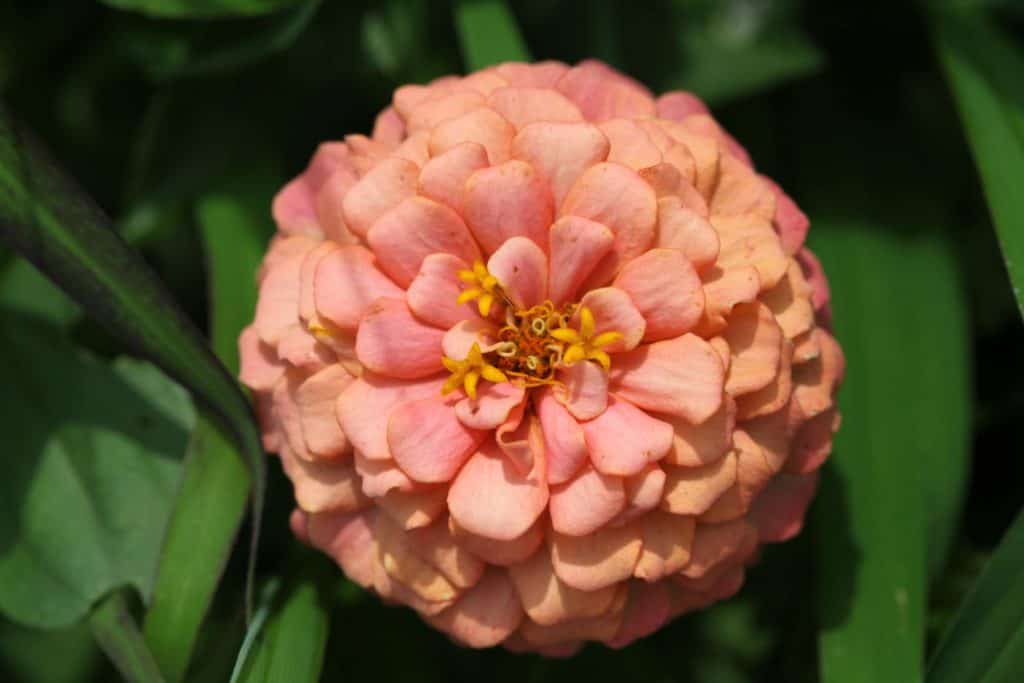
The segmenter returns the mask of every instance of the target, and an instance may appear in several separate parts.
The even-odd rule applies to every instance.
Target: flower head
[[[306,171],[280,191],[273,208],[279,230],[264,260],[256,318],[241,336],[242,379],[255,393],[267,449],[277,453],[294,487],[298,511],[291,522],[299,537],[330,554],[352,580],[408,607],[462,643],[566,655],[590,639],[621,647],[683,614],[735,594],[760,544],[783,541],[798,533],[839,419],[833,399],[843,372],[842,352],[826,328],[828,299],[823,273],[803,242],[809,221],[776,184],[756,172],[747,154],[692,94],[677,92],[655,98],[638,83],[598,62],[544,64],[504,64],[472,75],[399,88],[370,135],[321,144]]]

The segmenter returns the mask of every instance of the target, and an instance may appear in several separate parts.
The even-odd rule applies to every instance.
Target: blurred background
[[[913,680],[1024,501],[1018,429],[1024,410],[1024,328],[944,65],[958,45],[985,45],[992,30],[1019,59],[1024,43],[1024,5],[1012,2],[973,2],[960,19],[911,3],[754,0],[448,2],[271,0],[202,2],[147,0],[65,1],[3,0],[0,4],[0,94],[10,113],[38,137],[159,275],[192,320],[208,330],[218,257],[236,263],[231,313],[240,325],[252,314],[254,266],[272,230],[268,206],[275,190],[303,168],[318,143],[368,129],[397,86],[479,67],[524,49],[535,59],[603,59],[658,91],[686,88],[706,99],[719,121],[748,148],[759,170],[777,180],[811,218],[810,242],[831,279],[835,330],[848,356],[847,380],[840,397],[844,422],[807,530],[793,542],[767,550],[739,596],[618,652],[592,645],[570,661],[458,649],[405,609],[387,608],[296,549],[287,528],[291,491],[273,459],[256,586],[311,562],[330,580],[318,596],[331,622],[324,652],[323,680],[556,682],[571,674],[592,681],[715,681]],[[31,394],[29,385],[94,397],[86,370],[52,365],[51,376],[32,376],[41,353],[86,354],[92,363],[107,364],[126,349],[20,257],[0,249],[0,316],[4,320],[0,426],[9,434],[34,428],[90,440],[62,422],[69,402]],[[13,472],[0,490],[0,597],[0,681],[107,681],[117,677],[79,611],[26,620],[46,585],[21,581],[6,564],[20,551],[21,488],[44,476],[66,476],[33,465],[51,442],[15,436],[3,456]],[[245,632],[243,602],[246,542],[243,527],[195,649],[187,680],[228,681]],[[186,398],[177,406],[156,449],[164,472],[155,491],[171,502],[193,418]],[[159,524],[125,547],[159,550]],[[33,405],[47,406],[46,422],[26,423]],[[228,366],[237,362],[230,339],[217,347]],[[132,407],[111,387],[107,410]],[[1024,141],[1024,99],[1016,99],[1019,140]],[[130,488],[141,506],[147,489]]]

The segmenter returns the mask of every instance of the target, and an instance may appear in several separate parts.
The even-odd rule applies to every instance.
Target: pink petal
[[[376,141],[380,142],[387,145],[398,145],[405,136],[405,125],[402,118],[393,106],[382,110],[375,120],[371,137]]]
[[[415,194],[419,167],[409,160],[393,157],[382,161],[371,169],[345,196],[342,206],[346,224],[353,233],[364,238],[376,220],[407,198]]]
[[[478,343],[482,351],[487,352],[496,342],[497,329],[491,321],[482,319],[475,315],[457,323],[444,334],[442,345],[444,355],[452,359],[461,360],[465,359],[474,343]]]
[[[672,91],[662,95],[656,100],[657,116],[662,118],[680,121],[693,114],[709,114],[708,109],[701,99],[692,93],[684,91]]]
[[[356,353],[359,360],[366,368],[375,372],[400,379],[415,379],[427,376],[444,370],[441,361],[443,332],[419,321],[412,315],[404,301],[396,299],[378,299],[366,312],[359,326],[356,339]]]
[[[487,104],[518,129],[536,121],[551,122],[575,122],[584,120],[582,114],[573,102],[554,90],[544,88],[504,87],[491,92]]]
[[[719,237],[710,223],[692,210],[684,206],[678,197],[666,197],[658,200],[658,224],[655,245],[659,247],[681,249],[698,272],[702,272],[715,263],[719,252]]]
[[[642,545],[641,529],[635,523],[617,527],[605,526],[586,536],[571,536],[554,533],[551,540],[553,565],[559,578],[568,585],[584,591],[595,591],[625,580],[631,576],[638,561]]]
[[[666,477],[665,489],[661,507],[669,513],[684,515],[698,515],[706,511],[735,483],[737,475],[737,456],[730,454],[716,462],[700,467],[691,468],[664,466]]]
[[[630,595],[622,625],[617,635],[609,644],[612,648],[621,648],[660,629],[670,617],[670,587],[663,583],[652,584],[635,582],[630,585]]]
[[[756,531],[745,518],[722,524],[699,524],[694,535],[690,561],[682,571],[683,575],[692,578],[699,578],[715,567],[733,560],[747,553],[752,539],[756,546]]]
[[[323,230],[320,225],[315,206],[315,195],[305,175],[301,175],[288,182],[275,196],[272,203],[272,215],[281,233],[291,235],[304,235],[312,237],[323,237]]]
[[[586,169],[606,159],[610,147],[607,139],[597,127],[586,123],[557,123],[539,122],[524,127],[514,138],[512,146],[513,157],[530,163],[550,186],[556,207],[561,206],[570,189]]]
[[[675,430],[674,447],[665,457],[665,463],[687,467],[698,467],[712,463],[723,457],[732,447],[732,434],[735,426],[736,410],[735,401],[726,394],[719,408],[710,418],[699,424],[693,424],[683,418],[673,418],[671,422]]]
[[[671,425],[656,419],[624,400],[613,395],[609,397],[607,409],[600,415],[582,424],[592,463],[597,470],[606,474],[626,477],[639,473],[650,463],[659,460],[672,447],[673,431]]]
[[[842,380],[845,370],[845,360],[841,349],[833,337],[821,328],[816,328],[814,335],[818,341],[820,352],[818,358],[796,366],[793,372],[793,404],[794,413],[803,419],[808,419],[829,409],[835,404],[835,392]]]
[[[300,270],[300,282],[299,315],[301,320],[305,322],[319,322],[315,304],[315,273],[322,259],[340,247],[332,241],[324,241],[308,253],[303,260]]]
[[[368,232],[367,239],[376,256],[381,269],[402,287],[408,287],[418,272],[424,259],[431,254],[446,253],[453,255],[468,263],[472,263],[480,257],[480,252],[462,219],[451,209],[444,205],[422,197],[414,197],[404,201],[379,219]]]
[[[484,444],[465,464],[449,489],[448,506],[452,516],[460,526],[474,534],[500,540],[511,540],[525,533],[544,510],[549,499],[546,481],[529,478],[517,472],[492,441]]]
[[[538,419],[533,415],[525,415],[526,403],[522,402],[511,411],[508,417],[495,431],[495,441],[504,454],[523,474],[536,474],[546,480],[546,464],[543,438]]]
[[[315,207],[317,216],[324,233],[325,238],[339,244],[355,243],[356,239],[345,222],[343,206],[344,199],[352,188],[358,181],[358,177],[352,168],[345,167],[338,170],[328,178],[315,197]]]
[[[381,297],[401,298],[403,292],[376,267],[372,253],[363,247],[352,245],[335,250],[323,257],[316,269],[314,280],[314,296],[317,312],[343,330],[355,330],[362,316],[371,303]]]
[[[387,589],[392,587],[389,582],[381,582],[382,573],[378,572],[375,577],[375,586],[384,594],[398,599],[416,608],[427,607],[420,602],[439,603],[453,601],[459,593],[441,573],[414,553],[407,539],[407,535],[401,527],[394,523],[387,514],[378,514],[375,519],[374,528],[374,536],[378,549],[378,559],[387,576],[401,584],[418,599],[409,600],[400,590],[391,595]]]
[[[682,417],[695,424],[699,424],[715,413],[721,404],[724,381],[724,371],[721,360],[709,343],[692,334],[687,334],[677,338],[640,346],[635,350],[615,356],[611,371],[613,389],[619,396],[644,409]]]
[[[271,345],[276,345],[291,326],[296,325],[299,321],[300,276],[302,263],[307,254],[315,248],[318,243],[314,240],[303,236],[294,236],[275,243],[271,250],[281,252],[285,256],[271,261],[270,253],[265,260],[265,269],[259,289],[259,295],[253,324],[261,340]]]
[[[515,160],[475,172],[465,183],[464,215],[473,234],[487,253],[493,253],[510,237],[521,235],[532,240],[543,249],[547,249],[547,233],[553,218],[553,202],[550,191],[533,167],[521,161]]]
[[[608,139],[610,143],[610,149],[607,160],[638,170],[661,163],[663,159],[661,152],[641,126],[631,119],[616,118],[601,123],[599,127]]]
[[[296,324],[290,327],[282,336],[277,346],[277,355],[292,366],[305,372],[314,373],[338,360],[332,350],[322,343],[302,325]]]
[[[469,177],[475,172],[488,166],[487,151],[479,144],[468,142],[456,146],[439,156],[433,158],[425,164],[419,178],[419,194],[447,205],[454,210],[461,213],[463,209],[464,186]]]
[[[466,588],[475,585],[482,577],[486,568],[485,564],[471,553],[459,546],[449,527],[447,516],[433,524],[411,530],[407,534],[407,540],[412,551],[438,569],[455,587]]]
[[[472,142],[482,145],[487,151],[490,164],[502,164],[510,158],[511,141],[516,131],[511,124],[491,109],[480,108],[456,118],[444,122],[433,129],[429,144],[431,155],[436,157],[453,148],[466,142]]]
[[[676,196],[679,192],[681,183],[684,182],[681,174],[675,165],[667,163],[658,163],[647,167],[639,168],[638,173],[653,189],[659,201],[667,197],[675,197],[676,201],[681,201]]]
[[[458,418],[465,426],[473,429],[484,430],[494,429],[506,421],[513,410],[522,403],[525,397],[524,387],[508,383],[493,384],[483,381],[478,389],[478,396],[476,400],[466,397],[459,401],[454,408]]]
[[[818,477],[817,472],[806,475],[798,476],[780,475],[772,480],[757,499],[751,511],[751,520],[758,529],[760,539],[765,542],[781,542],[789,540],[799,534],[802,528],[806,510],[817,489]]]
[[[654,511],[642,518],[641,522],[643,545],[642,552],[634,572],[635,576],[648,582],[653,582],[677,572],[689,561],[692,541],[696,525],[693,516],[679,515],[661,511]]]
[[[795,259],[791,259],[785,277],[773,288],[763,293],[760,298],[771,311],[787,339],[793,340],[810,330],[815,324],[814,309],[810,299],[812,291]]]
[[[530,308],[547,298],[548,265],[546,256],[537,243],[524,237],[512,237],[503,243],[492,255],[487,263],[487,269],[500,282],[503,291],[518,308]]]
[[[366,507],[372,503],[361,491],[359,477],[351,463],[340,463],[325,461],[312,462],[303,460],[283,451],[281,460],[283,468],[293,485],[297,505],[306,513],[316,513],[328,511],[351,512]]]
[[[816,311],[827,313],[827,308],[830,297],[828,283],[819,260],[810,250],[805,247],[798,252],[798,261],[805,277],[812,290],[812,301]]]
[[[340,365],[332,365],[306,379],[297,389],[295,398],[301,417],[301,424],[306,446],[310,452],[320,457],[335,457],[347,451],[348,442],[337,421],[335,413],[335,404],[338,396],[355,379]]]
[[[549,295],[555,305],[573,299],[579,287],[608,252],[615,238],[607,226],[576,216],[564,216],[554,223],[549,233],[551,256]]]
[[[614,282],[615,287],[626,292],[646,321],[644,341],[656,341],[678,336],[688,331],[700,321],[704,308],[704,295],[701,281],[683,252],[676,249],[653,249],[626,264]]]
[[[808,420],[801,425],[794,436],[791,453],[785,464],[785,471],[792,474],[805,474],[815,471],[824,463],[831,451],[833,433],[838,426],[837,413],[835,407],[822,413]]]
[[[739,420],[746,420],[770,414],[780,410],[789,402],[793,387],[791,369],[792,353],[792,343],[783,337],[782,341],[779,371],[769,384],[760,389],[737,397],[737,416]]]
[[[628,294],[624,291],[615,287],[605,287],[588,291],[580,301],[576,312],[570,322],[571,327],[578,329],[581,323],[580,312],[584,307],[591,309],[595,322],[595,334],[613,331],[621,333],[623,338],[607,346],[604,350],[611,353],[618,353],[636,348],[644,336],[646,328],[645,320]]]
[[[595,286],[599,286],[612,278],[624,263],[640,255],[653,244],[657,214],[656,196],[652,188],[634,171],[624,166],[612,163],[600,163],[589,168],[572,186],[560,210],[560,215],[574,215],[584,217],[606,225],[615,237],[611,250],[588,280]]]
[[[615,72],[605,65],[595,61],[585,61],[568,71],[557,83],[556,88],[577,104],[587,120],[598,122],[617,117],[634,118],[641,118],[655,115],[655,104],[649,93],[632,81]]]
[[[736,481],[731,488],[718,498],[712,506],[701,515],[700,520],[704,522],[723,522],[732,520],[746,515],[753,501],[757,497],[774,473],[773,468],[769,467],[762,449],[740,428],[734,434],[734,442],[737,455],[737,468]]]
[[[756,268],[752,266],[744,266],[727,270],[715,267],[705,273],[705,322],[712,329],[704,330],[709,334],[716,334],[726,327],[725,316],[729,315],[737,304],[754,301],[760,289],[760,279]]]
[[[734,396],[752,392],[769,385],[780,371],[783,336],[769,309],[760,302],[736,305],[729,319],[729,325],[722,334],[729,345],[732,358],[726,381],[726,389]]]
[[[242,332],[239,338],[240,370],[239,380],[244,384],[255,391],[269,391],[283,375],[285,368],[284,364],[278,360],[272,347],[259,339],[258,333],[254,325],[248,325]]]
[[[748,214],[724,216],[712,216],[711,221],[719,235],[721,245],[716,266],[726,270],[752,265],[757,269],[762,290],[767,290],[775,286],[785,275],[789,262],[773,229],[766,219]]]
[[[549,88],[555,85],[560,78],[568,71],[569,67],[563,63],[552,60],[548,60],[529,64],[514,62],[503,63],[495,67],[495,71],[511,85],[517,87]]]
[[[337,419],[349,441],[363,457],[372,460],[389,460],[391,457],[387,441],[387,427],[391,410],[404,403],[439,396],[443,379],[434,378],[415,382],[404,381],[364,372],[339,395],[336,405]]]
[[[373,537],[372,520],[376,513],[373,511],[365,513],[324,513],[309,515],[307,526],[311,543],[332,557],[344,571],[348,578],[368,589],[374,583],[374,575],[379,566],[376,560],[376,549]]]
[[[492,568],[478,584],[463,594],[456,603],[430,620],[433,625],[469,647],[478,648],[492,647],[502,642],[518,628],[523,618],[523,612],[513,585],[506,572]]]
[[[521,535],[510,540],[499,540],[474,534],[459,526],[454,517],[449,517],[449,528],[459,546],[489,564],[500,566],[510,566],[522,562],[536,553],[544,540],[544,533],[540,522],[536,523]]]
[[[721,146],[715,138],[698,133],[683,123],[662,121],[662,127],[672,138],[686,147],[694,159],[696,168],[696,178],[694,184],[696,188],[703,197],[710,198],[718,182],[721,153]]]
[[[358,449],[354,454],[353,462],[361,480],[362,489],[364,494],[372,498],[379,498],[394,490],[411,491],[416,488],[414,482],[398,468],[396,463],[389,457],[385,459],[366,459]]]
[[[622,478],[615,476],[606,475],[587,465],[572,479],[566,483],[552,488],[550,500],[551,521],[555,532],[572,536],[583,536],[593,532],[615,518],[625,506],[626,500]]]
[[[543,625],[551,625],[573,620],[597,617],[607,613],[616,595],[617,586],[609,586],[597,591],[582,591],[567,585],[559,580],[552,565],[549,553],[543,551],[536,553],[525,562],[510,567],[509,574],[516,588],[522,607],[533,622]]]
[[[455,93],[440,93],[425,98],[417,103],[408,113],[406,118],[408,129],[414,131],[433,128],[444,121],[458,117],[480,108],[486,104],[485,98],[478,93],[471,91],[466,91]]]
[[[765,176],[761,176],[770,186],[776,198],[776,210],[773,222],[780,237],[784,251],[792,257],[801,249],[809,229],[809,220],[792,199],[773,181]]]
[[[541,422],[547,455],[548,482],[552,484],[564,483],[574,476],[587,460],[588,452],[583,431],[579,424],[554,396],[551,390],[541,392],[535,404],[536,412]]]
[[[420,320],[446,331],[464,320],[477,318],[476,309],[471,302],[460,304],[455,303],[463,290],[463,286],[457,275],[459,271],[470,267],[459,258],[448,254],[431,254],[424,259],[419,272],[408,288],[406,297],[409,308]]]
[[[453,407],[446,404],[440,396],[402,404],[392,410],[387,425],[387,440],[391,455],[406,474],[416,481],[424,483],[446,482],[451,480],[465,461],[476,449],[484,438],[484,433],[466,428],[457,418]]]
[[[442,487],[432,487],[405,491],[398,489],[393,489],[375,499],[375,503],[381,508],[394,523],[404,530],[410,530],[422,528],[430,525],[446,511],[446,490]]]
[[[627,502],[627,508],[619,518],[625,522],[634,519],[658,507],[663,495],[666,478],[665,473],[657,463],[649,463],[641,472],[625,479],[625,487]]]
[[[772,220],[775,214],[775,196],[771,187],[746,164],[731,154],[721,156],[720,174],[717,186],[710,202],[711,215],[728,215],[751,214],[758,216],[768,221]]]
[[[554,395],[577,420],[589,420],[601,414],[606,408],[608,401],[608,375],[599,364],[588,361],[582,361],[558,371],[558,377],[564,386],[555,386]]]

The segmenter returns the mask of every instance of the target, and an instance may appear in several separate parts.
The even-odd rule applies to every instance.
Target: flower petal
[[[709,114],[708,109],[701,99],[692,93],[685,91],[673,91],[661,95],[656,101],[656,108],[658,117],[680,121],[693,114]]]
[[[781,475],[774,478],[756,499],[749,518],[757,528],[761,541],[774,543],[787,541],[799,534],[802,529],[805,513],[816,491],[818,482],[818,473],[813,473],[799,476]]]
[[[656,112],[654,100],[642,86],[616,72],[606,65],[594,60],[587,60],[570,69],[558,82],[555,88],[574,101],[588,121],[598,122],[617,117],[640,118],[654,116]]]
[[[381,297],[401,298],[403,291],[377,268],[372,253],[363,247],[352,245],[337,249],[324,256],[317,267],[314,279],[314,298],[317,312],[342,330],[355,330],[363,314],[372,302]]]
[[[444,355],[455,360],[462,360],[466,358],[474,343],[478,344],[484,353],[497,341],[497,329],[491,321],[482,319],[476,315],[457,323],[444,334],[442,345]]]
[[[572,479],[566,483],[552,488],[550,500],[550,511],[552,526],[556,532],[572,536],[583,536],[593,532],[613,519],[622,511],[626,504],[626,499],[622,477],[603,474],[591,466],[586,466]]]
[[[512,146],[512,157],[528,162],[549,183],[556,207],[560,207],[569,190],[586,169],[606,159],[610,148],[608,140],[597,127],[587,123],[561,123],[540,122],[527,125],[515,136]]]
[[[399,582],[412,591],[422,600],[430,602],[441,602],[453,600],[459,594],[453,585],[436,569],[413,552],[403,529],[386,514],[378,514],[375,519],[374,528],[374,538],[377,545],[380,564],[391,578]]]
[[[704,308],[704,295],[701,281],[683,252],[677,249],[653,249],[626,264],[615,280],[614,286],[626,292],[646,321],[644,341],[655,341],[675,337],[687,332],[700,321]]]
[[[536,400],[535,409],[541,422],[546,450],[548,483],[553,484],[564,483],[573,477],[587,460],[588,452],[583,431],[579,424],[555,397],[550,389],[542,392]]]
[[[614,239],[612,232],[604,225],[576,216],[565,216],[555,222],[550,231],[550,241],[551,259],[549,296],[556,305],[574,298],[577,290],[610,249]]]
[[[298,458],[285,450],[281,453],[281,460],[284,471],[292,482],[296,504],[306,513],[316,513],[329,511],[342,512],[352,512],[368,506],[372,503],[364,494],[360,487],[360,478],[350,462],[308,461]]]
[[[489,564],[500,566],[510,566],[522,562],[537,552],[544,540],[544,533],[540,522],[535,523],[521,535],[509,540],[500,540],[474,534],[460,526],[454,518],[449,517],[449,529],[459,546]]]
[[[592,312],[595,322],[595,335],[613,331],[621,333],[622,338],[603,348],[606,352],[617,353],[634,349],[639,344],[644,335],[646,327],[645,320],[628,294],[622,290],[615,287],[605,287],[588,291],[580,301],[575,314],[570,321],[570,326],[580,330],[582,308],[588,308]]]
[[[525,397],[525,388],[509,383],[496,384],[486,383],[481,385],[478,391],[477,399],[464,398],[455,405],[455,413],[459,420],[467,427],[480,430],[487,430],[494,429],[506,422],[513,410],[522,403]]]
[[[731,453],[725,457],[711,464],[700,467],[691,468],[664,466],[666,477],[665,489],[661,508],[670,513],[682,515],[698,515],[704,512],[735,483],[737,475],[737,457]]]
[[[406,118],[407,129],[411,132],[434,128],[444,121],[458,117],[480,108],[486,104],[485,98],[479,93],[469,90],[461,92],[439,92],[424,98],[408,111]]]
[[[319,244],[313,239],[303,236],[294,236],[275,242],[264,261],[264,267],[259,289],[259,295],[253,325],[257,331],[261,340],[273,346],[281,340],[288,330],[299,322],[300,274],[303,261],[308,253]],[[274,251],[281,255],[275,259]]]
[[[500,283],[503,291],[517,307],[526,309],[540,303],[547,298],[548,266],[547,257],[537,243],[525,237],[516,236],[508,239],[493,253],[487,263],[487,269]]]
[[[309,515],[307,525],[310,542],[333,558],[349,579],[366,588],[373,586],[374,575],[378,568],[372,524],[376,511],[357,513],[322,513]]]
[[[571,536],[555,533],[551,537],[552,559],[556,574],[566,584],[584,591],[595,591],[625,580],[632,575],[640,555],[642,544],[639,526],[635,523],[616,527],[605,526],[586,536]]]
[[[366,368],[380,374],[401,379],[415,379],[425,377],[443,370],[441,361],[443,332],[416,319],[403,301],[396,299],[377,299],[365,313],[356,335],[356,353],[359,360]]]
[[[710,464],[722,458],[732,447],[732,436],[736,420],[736,405],[734,400],[726,393],[719,408],[710,418],[699,424],[693,424],[686,420],[678,417],[669,419],[675,430],[673,447],[664,459],[664,463],[686,467],[698,467]]]
[[[658,200],[658,224],[655,242],[656,247],[680,249],[698,272],[703,272],[716,262],[720,248],[718,234],[709,222],[691,209],[685,207],[679,197],[665,197]]]
[[[392,157],[377,164],[353,186],[343,200],[342,208],[346,224],[353,233],[364,238],[376,220],[405,199],[415,194],[419,168],[414,162],[398,157]]]
[[[630,585],[630,596],[627,602],[622,624],[616,636],[607,644],[613,648],[622,648],[637,640],[653,633],[663,626],[671,616],[671,590],[668,584],[662,583],[653,584],[633,581]]]
[[[590,459],[596,469],[605,474],[625,477],[639,473],[651,462],[659,460],[672,447],[673,433],[672,426],[647,414],[627,401],[613,396],[609,397],[607,409],[600,415],[582,425],[590,455]]]
[[[786,274],[775,287],[763,293],[760,298],[771,311],[787,339],[793,340],[811,329],[815,322],[814,309],[810,299],[812,291],[795,259],[791,259]]]
[[[756,547],[756,531],[745,518],[721,524],[698,524],[693,541],[690,560],[680,573],[690,578],[699,578],[718,566],[741,558],[751,550],[751,540]]]
[[[533,622],[543,625],[550,625],[573,620],[600,616],[608,610],[616,595],[617,586],[611,586],[595,591],[581,591],[560,581],[554,571],[549,553],[542,551],[536,553],[525,562],[510,567],[509,575],[513,581],[523,609]]]
[[[407,539],[413,552],[428,562],[441,572],[455,587],[466,588],[476,585],[483,575],[486,567],[480,559],[458,545],[449,527],[447,515],[430,525],[410,530],[407,534]]]
[[[726,381],[726,389],[733,396],[754,392],[769,385],[780,371],[783,335],[770,310],[760,302],[737,304],[730,315],[728,326],[722,335],[727,342],[731,352],[731,361]]]
[[[549,189],[531,165],[521,161],[514,160],[475,172],[465,183],[464,215],[473,234],[487,253],[493,253],[509,238],[517,235],[527,237],[546,250],[548,243],[548,231],[553,218],[553,201]]]
[[[786,273],[789,262],[773,229],[767,219],[749,214],[723,216],[712,216],[711,223],[719,234],[720,250],[716,265],[724,270],[752,265],[757,269],[762,291],[770,289],[776,285]]]
[[[469,456],[474,452],[484,438],[485,433],[466,428],[458,419],[452,406],[447,404],[438,396],[399,405],[390,412],[387,428],[387,440],[391,455],[404,472],[416,481],[424,483],[448,482],[452,479]]]
[[[487,150],[488,157],[490,164],[502,164],[510,158],[511,141],[515,131],[511,124],[491,109],[479,108],[456,118],[445,121],[432,130],[429,142],[429,148],[432,156],[436,157],[461,144],[471,142],[479,144]]]
[[[393,489],[381,496],[375,498],[375,502],[395,524],[405,531],[426,527],[430,525],[446,511],[446,492],[443,487],[428,487],[409,490]]]
[[[558,371],[558,377],[564,386],[555,386],[554,395],[577,420],[589,420],[601,414],[606,408],[608,401],[608,373],[597,363],[582,361]]]
[[[632,119],[616,118],[602,122],[599,127],[608,139],[610,144],[610,149],[606,160],[624,165],[638,171],[662,162],[662,153],[642,127]]]
[[[643,345],[632,351],[617,355],[611,370],[612,389],[620,396],[643,409],[682,417],[695,424],[702,423],[720,408],[725,375],[721,359],[707,342],[690,333],[677,338]]]
[[[261,340],[254,325],[248,325],[242,332],[239,338],[240,369],[239,380],[254,391],[270,391],[283,375],[285,368],[284,364],[278,360],[272,346]]]
[[[583,120],[583,116],[574,103],[556,91],[546,88],[507,87],[497,89],[491,93],[487,104],[518,129],[536,121],[551,122],[575,122]]]
[[[301,417],[301,424],[306,446],[310,452],[319,457],[325,458],[336,457],[345,453],[348,449],[349,444],[337,421],[335,413],[335,404],[339,395],[355,379],[340,365],[331,365],[308,378],[297,389],[295,398]]]
[[[775,195],[771,187],[747,165],[731,154],[726,154],[721,157],[720,172],[718,183],[711,198],[709,207],[713,216],[748,214],[756,215],[770,222],[775,214]]]
[[[470,302],[459,304],[455,302],[463,289],[462,283],[458,278],[458,272],[469,267],[464,261],[450,254],[432,254],[424,258],[418,274],[409,286],[406,297],[409,308],[420,320],[446,331],[464,320],[477,318],[477,308]]]
[[[525,476],[513,467],[493,442],[486,442],[465,464],[449,489],[448,504],[452,516],[460,526],[474,534],[500,540],[511,540],[525,533],[544,510],[549,499],[546,481]]]
[[[475,172],[488,166],[487,151],[478,143],[469,142],[458,145],[440,155],[433,158],[424,165],[419,177],[418,191],[421,195],[442,203],[461,213],[463,209],[464,187],[467,180]]]
[[[478,583],[463,594],[455,603],[439,614],[430,618],[430,622],[437,628],[449,634],[469,647],[486,648],[500,644],[518,628],[523,618],[523,613],[517,593],[506,572],[492,569]]]
[[[640,523],[642,531],[643,548],[633,575],[648,582],[653,582],[677,572],[689,561],[691,546],[696,525],[693,517],[656,510],[643,517]]]

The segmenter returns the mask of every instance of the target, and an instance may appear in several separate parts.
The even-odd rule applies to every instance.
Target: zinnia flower
[[[747,154],[690,93],[674,92],[655,99],[642,85],[598,62],[507,64],[468,75],[399,88],[370,135],[321,144],[307,169],[279,193],[272,209],[279,228],[262,266],[257,316],[241,336],[242,379],[255,392],[267,450],[279,453],[298,500],[292,527],[301,538],[332,556],[351,580],[415,611],[461,643],[565,655],[590,639],[621,647],[678,616],[735,594],[761,543],[784,541],[798,533],[839,418],[833,398],[844,369],[841,350],[825,328],[828,290],[816,259],[802,246],[808,219],[778,186],[755,171]]]

